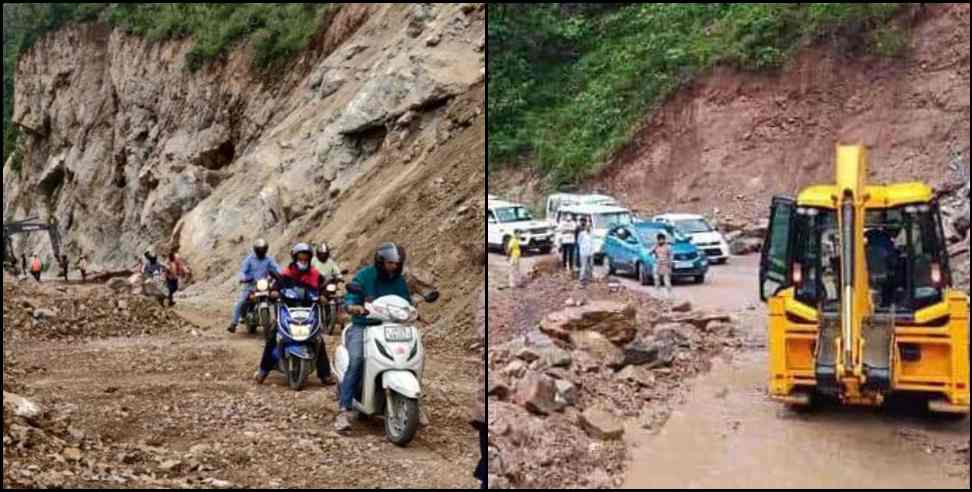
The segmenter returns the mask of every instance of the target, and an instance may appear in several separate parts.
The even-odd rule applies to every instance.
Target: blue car
[[[630,225],[618,226],[611,228],[605,240],[603,251],[610,276],[622,273],[633,275],[645,286],[653,284],[653,276],[655,261],[652,252],[656,245],[658,235],[663,234],[672,242],[674,260],[672,280],[688,279],[697,284],[703,284],[707,276],[709,265],[706,255],[675,229],[669,225],[653,222],[643,222]]]

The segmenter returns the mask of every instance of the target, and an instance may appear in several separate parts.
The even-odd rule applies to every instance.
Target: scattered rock
[[[615,369],[619,369],[624,365],[625,357],[624,352],[599,333],[588,331],[571,334],[571,341],[577,350],[588,352],[596,362],[605,367]]]
[[[18,395],[11,393],[3,392],[3,407],[5,412],[9,411],[16,417],[22,418],[29,421],[33,421],[40,418],[43,414],[43,409],[37,404]]]
[[[600,333],[617,345],[622,346],[632,341],[636,337],[637,331],[636,309],[632,306],[619,303],[601,301],[578,307],[569,308],[559,312],[548,315],[543,321],[540,328],[543,333],[553,338],[569,342],[571,333],[581,331],[592,331]]]
[[[589,409],[580,415],[580,424],[587,434],[592,438],[604,441],[619,440],[624,436],[624,429],[621,421],[612,415],[602,410],[596,409]]]
[[[550,415],[563,409],[563,405],[556,402],[556,388],[553,380],[546,376],[541,374],[531,372],[524,377],[517,385],[516,403],[522,406],[530,412],[539,415]]]

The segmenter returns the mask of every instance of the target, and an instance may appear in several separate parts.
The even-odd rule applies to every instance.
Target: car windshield
[[[513,207],[509,208],[497,209],[493,212],[495,212],[498,222],[502,223],[525,222],[534,220],[532,214],[526,209],[522,207]]]
[[[677,230],[672,228],[663,228],[655,226],[656,227],[645,227],[639,228],[639,234],[642,239],[652,247],[653,247],[657,240],[658,235],[663,234],[667,237],[670,244],[673,238],[675,242],[684,242],[689,240]]]
[[[703,219],[692,219],[690,220],[684,220],[676,222],[675,225],[676,229],[683,234],[687,235],[707,233],[713,232],[713,230]]]
[[[630,213],[626,212],[620,212],[616,213],[611,213],[597,214],[593,216],[593,229],[606,229],[613,225],[628,225],[632,224],[632,218]]]

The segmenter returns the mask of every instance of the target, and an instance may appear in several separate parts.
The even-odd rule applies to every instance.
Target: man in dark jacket
[[[301,243],[294,247],[292,251],[292,263],[277,277],[271,291],[276,295],[285,290],[292,289],[303,292],[304,302],[310,307],[312,298],[319,298],[324,279],[317,270],[311,266],[313,251],[308,245]],[[267,340],[259,368],[254,378],[257,384],[263,384],[274,366],[273,352],[277,347],[276,336],[271,336]],[[319,347],[317,365],[317,373],[323,385],[327,386],[335,384],[331,370],[326,348],[323,338],[318,337]]]
[[[406,299],[409,303],[413,303],[411,294],[403,273],[406,260],[406,253],[404,249],[395,244],[389,243],[378,248],[375,257],[374,264],[360,271],[352,281],[364,291],[362,296],[349,291],[346,298],[347,310],[352,316],[352,326],[348,330],[344,344],[349,353],[349,368],[341,386],[340,413],[337,418],[335,426],[338,432],[346,432],[350,430],[353,413],[353,402],[361,387],[365,361],[364,356],[364,338],[367,327],[368,313],[364,306],[366,302],[371,302],[382,297],[392,295]]]

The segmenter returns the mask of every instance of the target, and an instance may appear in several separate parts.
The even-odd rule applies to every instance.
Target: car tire
[[[509,248],[508,248],[510,240],[510,237],[504,237],[502,243],[502,253],[504,256],[508,254]]]
[[[695,277],[695,283],[698,285],[704,285],[706,281],[706,275],[703,275]]]
[[[540,249],[540,252],[544,255],[550,255],[552,251],[552,247],[551,246],[547,246]]]
[[[615,276],[617,272],[611,259],[609,256],[605,255],[605,261],[604,259],[605,264],[607,267],[608,276],[611,277]]]

